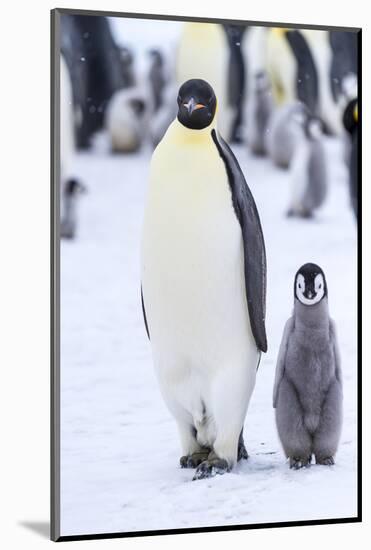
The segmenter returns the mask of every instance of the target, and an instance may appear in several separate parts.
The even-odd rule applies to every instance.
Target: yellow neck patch
[[[271,30],[272,34],[276,35],[277,37],[281,37],[289,31],[289,29],[287,28],[272,28]]]

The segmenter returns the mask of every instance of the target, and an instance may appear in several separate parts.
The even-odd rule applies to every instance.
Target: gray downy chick
[[[286,323],[277,361],[273,398],[273,405],[276,410],[276,422],[279,436],[285,453],[290,462],[290,467],[296,469],[310,465],[313,454],[318,465],[333,465],[340,438],[342,421],[342,382],[340,360],[334,321],[329,317],[327,287],[325,276],[321,268],[315,264],[309,263],[302,266],[295,275],[294,292],[295,297],[293,315]]]
[[[266,133],[266,148],[268,155],[275,164],[282,168],[288,168],[294,153],[297,136],[297,125],[294,118],[299,114],[306,114],[308,111],[307,107],[299,101],[294,101],[277,108],[272,115],[269,124],[269,132]]]
[[[296,144],[290,168],[291,191],[290,204],[287,216],[296,216],[306,218],[312,217],[314,211],[320,207],[326,199],[328,187],[328,173],[326,152],[324,147],[322,125],[321,121],[315,117],[300,114],[293,118],[297,125],[296,132]]]

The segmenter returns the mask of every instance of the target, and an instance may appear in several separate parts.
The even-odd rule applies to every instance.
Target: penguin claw
[[[214,459],[208,460],[203,461],[197,468],[193,478],[193,480],[197,480],[207,478],[214,477],[218,474],[223,474],[231,470],[226,460],[218,458]]]
[[[335,464],[334,458],[332,456],[323,458],[316,457],[316,464],[320,465],[331,466]]]
[[[185,455],[180,458],[180,464],[181,468],[195,468],[198,466],[207,459],[210,452],[210,450],[208,449],[203,449],[203,450],[195,452],[190,455]]]
[[[290,462],[289,460],[290,468],[291,469],[298,470],[304,467],[310,467],[311,463],[311,457],[303,458],[294,457],[290,457]]]

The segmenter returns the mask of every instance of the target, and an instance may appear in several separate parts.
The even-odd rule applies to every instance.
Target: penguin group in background
[[[222,25],[210,23],[186,22],[183,27],[178,48],[176,64],[176,81],[179,88],[182,83],[193,78],[205,79],[213,88],[218,98],[218,125],[220,133],[228,142],[231,138],[234,115],[234,110],[228,100],[229,88],[228,76],[229,78],[230,49],[227,34]]]
[[[141,86],[135,86],[129,88],[123,89],[115,93],[108,104],[105,117],[105,124],[108,134],[112,152],[129,153],[135,152],[139,150],[146,134],[149,121],[152,111],[152,106],[148,95]]]
[[[274,109],[274,104],[269,80],[267,75],[263,70],[254,75],[254,84],[251,90],[248,103],[247,114],[247,135],[248,145],[253,154],[258,155],[266,155],[267,151],[267,133],[269,130],[269,125]]]
[[[357,98],[355,98],[349,102],[344,112],[343,119],[343,125],[349,136],[350,142],[350,148],[348,168],[349,170],[349,181],[350,199],[354,214],[357,220],[358,214],[358,103]]]
[[[334,321],[329,317],[327,283],[322,269],[317,264],[309,263],[302,266],[296,274],[294,285],[294,307],[292,317],[287,321],[284,331],[277,361],[273,398],[273,405],[276,411],[276,420],[279,437],[291,468],[297,469],[309,466],[314,454],[317,465],[333,465],[341,434],[342,418],[342,382],[340,358]]]
[[[298,100],[305,104],[309,110],[313,115],[317,113],[318,99],[318,76],[313,56],[303,32],[299,30],[280,28],[273,28],[268,30],[267,37],[266,51],[267,59],[267,69],[272,85],[273,94],[276,105],[281,105]]]
[[[273,113],[269,125],[269,131],[266,135],[266,149],[271,160],[278,166],[282,168],[288,168],[295,150],[297,136],[299,131],[296,119],[299,116],[306,116],[308,112],[307,108],[301,102],[295,101],[286,104],[278,108]]]
[[[236,159],[217,129],[217,98],[212,87],[202,79],[191,79],[181,86],[177,95],[178,114],[152,155],[148,193],[145,209],[141,256],[142,302],[145,324],[152,348],[154,364],[163,397],[178,426],[182,450],[181,467],[196,468],[193,480],[228,472],[240,458],[247,457],[242,435],[245,416],[254,386],[261,353],[267,350],[265,324],[266,260],[263,234],[255,202]]]
[[[322,205],[326,197],[328,189],[328,170],[326,153],[323,141],[322,124],[320,120],[313,117],[300,114],[295,121],[298,127],[297,137],[292,160],[290,166],[291,191],[290,204],[287,215],[308,218],[312,217],[314,211]]]

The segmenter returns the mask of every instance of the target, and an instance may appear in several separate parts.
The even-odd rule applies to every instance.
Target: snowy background
[[[268,160],[251,156],[246,146],[233,146],[257,204],[266,241],[268,267],[267,324],[269,351],[263,355],[245,425],[245,442],[250,458],[237,466],[232,473],[192,483],[193,471],[179,468],[180,449],[175,423],[162,401],[152,366],[150,346],[144,329],[140,299],[139,245],[151,147],[146,144],[138,154],[112,155],[103,147],[76,155],[75,174],[87,185],[88,193],[80,200],[78,239],[61,243],[61,535],[165,529],[348,517],[357,515],[356,396],[357,383],[356,266],[356,226],[350,204],[341,138],[326,138],[326,147],[330,162],[330,187],[328,201],[312,220],[287,219],[285,215],[289,194],[288,172],[277,168]],[[293,277],[299,266],[310,260],[323,267],[328,282],[330,311],[337,324],[344,379],[344,425],[336,465],[332,468],[316,466],[300,471],[289,470],[276,433],[272,397],[275,363],[285,321],[290,316],[293,300]],[[167,41],[170,45],[177,31],[173,26]],[[164,36],[164,23],[158,22],[160,36]],[[149,42],[154,37],[143,31]]]

